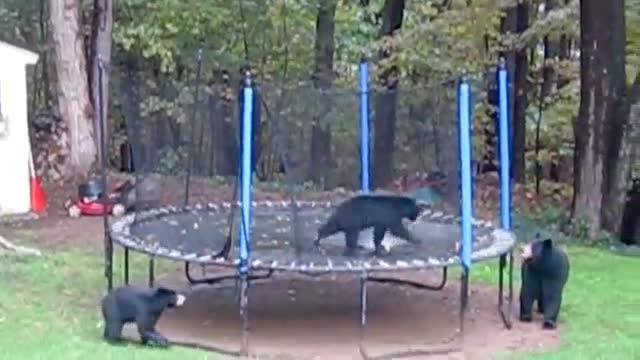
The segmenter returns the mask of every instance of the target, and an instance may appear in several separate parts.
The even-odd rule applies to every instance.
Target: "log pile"
[[[44,181],[61,181],[69,172],[69,135],[67,126],[60,118],[50,115],[38,115],[33,123],[33,134],[32,145],[36,172]]]

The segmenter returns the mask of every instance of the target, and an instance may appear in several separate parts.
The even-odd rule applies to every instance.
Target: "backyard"
[[[8,255],[1,258],[0,266],[0,359],[107,359],[116,358],[139,359],[212,359],[217,357],[210,353],[176,347],[166,350],[112,346],[101,341],[102,323],[98,305],[105,288],[101,239],[99,219],[65,220],[57,224],[49,221],[38,226],[25,226],[10,232],[27,244],[48,244],[42,257],[19,258]],[[508,345],[508,349],[494,349],[506,358],[527,359],[634,359],[640,356],[640,283],[630,280],[631,271],[638,266],[638,258],[613,255],[605,250],[570,245],[569,250],[572,263],[571,276],[565,295],[565,302],[557,334],[539,329],[539,323],[530,324],[529,334],[538,340],[523,346],[524,352],[515,344]],[[473,287],[495,286],[495,261],[474,266],[472,276]],[[145,257],[134,255],[131,269],[133,281],[145,279]],[[181,268],[181,264],[162,262],[159,272],[170,273]],[[78,228],[86,229],[85,234],[72,234]],[[513,331],[526,326],[516,321]],[[470,307],[474,308],[474,291],[472,291]],[[486,316],[498,318],[497,313],[490,313]],[[518,273],[516,269],[516,292],[518,289]],[[458,288],[453,280],[448,287]],[[515,302],[513,315],[518,312]],[[42,237],[49,237],[50,243]],[[115,256],[118,261],[123,257]]]
[[[373,356],[405,349],[458,346],[453,352],[427,357],[432,360],[547,359],[640,359],[640,283],[637,278],[640,256],[640,130],[640,31],[640,0],[541,0],[479,1],[329,0],[277,1],[9,0],[0,2],[0,85],[0,359],[220,359],[219,353],[185,347],[178,342],[237,350],[241,342],[240,298],[231,283],[218,286],[195,285],[185,277],[185,260],[197,276],[226,275],[244,261],[275,274],[269,281],[251,281],[248,305],[251,355],[272,359],[361,359],[362,346]],[[125,326],[126,345],[109,345],[104,339],[100,303],[107,290],[105,233],[110,233],[115,244],[114,286],[122,285],[125,243],[131,284],[148,287],[149,254],[155,255],[155,284],[186,294],[184,306],[164,312],[155,329],[175,345],[165,350],[140,345],[135,324]],[[542,330],[542,314],[534,313],[532,322],[518,321],[521,265],[519,246],[534,241],[539,234],[569,252],[570,273],[556,330]],[[327,221],[337,200],[368,189],[407,195],[413,199],[371,200],[372,207],[349,209]],[[508,300],[508,291],[500,293],[498,258],[513,248],[512,328],[504,325],[497,305]],[[433,292],[378,283],[362,291],[361,278],[383,270],[398,283],[447,284]],[[357,258],[343,254],[345,242],[351,251],[366,242],[377,255]],[[372,241],[365,242],[349,223],[368,224]],[[252,204],[245,241],[233,238],[249,210]],[[331,245],[325,230],[334,227],[346,235]],[[38,256],[20,254],[10,242],[42,251]],[[465,288],[460,266],[471,261],[470,286]],[[103,212],[121,220],[103,228]],[[242,217],[234,215],[236,200],[245,205]],[[366,330],[359,327],[362,314],[366,314]],[[469,294],[464,320],[459,315]]]

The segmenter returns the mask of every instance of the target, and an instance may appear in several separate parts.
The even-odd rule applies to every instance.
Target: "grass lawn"
[[[107,345],[101,340],[102,326],[98,302],[105,285],[102,273],[102,257],[75,250],[50,252],[43,258],[18,259],[11,257],[0,257],[0,359],[159,359],[213,359],[217,356],[208,353],[177,348],[168,351],[131,347],[115,347]],[[594,249],[571,248],[572,271],[561,319],[565,327],[563,346],[556,352],[540,354],[517,354],[516,359],[640,359],[640,282],[636,280],[640,262],[638,258],[620,257]],[[473,281],[494,281],[495,271],[490,266],[479,265],[473,269]],[[143,276],[140,265],[144,257],[136,256],[132,265],[132,277]]]

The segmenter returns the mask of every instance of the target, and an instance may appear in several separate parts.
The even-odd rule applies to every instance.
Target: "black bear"
[[[627,197],[624,209],[620,233],[620,238],[621,242],[627,245],[640,245],[640,229],[639,231],[640,223],[640,178],[634,178],[631,189],[627,193]]]
[[[403,217],[415,222],[421,211],[415,200],[409,197],[392,195],[358,195],[345,201],[338,206],[323,225],[319,228],[315,246],[319,246],[321,240],[339,232],[344,232],[346,245],[345,256],[354,255],[359,248],[358,243],[359,231],[372,227],[374,228],[373,239],[376,255],[382,255],[382,241],[387,230],[396,236],[412,243],[420,243],[411,236],[408,230],[402,223]]]
[[[557,318],[561,307],[563,290],[569,276],[569,260],[567,255],[561,248],[554,246],[551,239],[535,241],[522,247],[522,282],[520,296],[520,320],[524,322],[530,322],[532,318],[533,305],[537,300],[538,312],[543,314],[544,319],[543,324],[544,329],[556,329]]]
[[[124,286],[115,289],[108,293],[102,300],[102,312],[105,322],[104,337],[110,342],[118,342],[122,340],[121,332],[125,323],[136,322],[142,345],[151,342],[164,347],[168,346],[168,340],[154,329],[161,315],[166,308],[179,307],[185,302],[185,296],[177,293],[173,290],[162,287],[154,289],[140,289],[130,286]]]

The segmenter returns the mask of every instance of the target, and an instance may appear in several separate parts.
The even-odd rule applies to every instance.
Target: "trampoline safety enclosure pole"
[[[461,229],[462,239],[460,250],[460,254],[461,262],[467,271],[471,268],[472,239],[472,220],[473,216],[472,189],[471,137],[471,93],[470,86],[465,76],[463,76],[458,88],[458,112],[459,134],[460,167],[461,187]]]
[[[359,67],[359,79],[360,101],[360,144],[361,166],[361,188],[362,192],[367,193],[370,191],[370,176],[369,172],[370,168],[369,163],[369,89],[368,87],[369,77],[368,63],[364,57],[360,62]]]
[[[248,270],[248,261],[250,249],[250,244],[251,202],[251,182],[252,174],[251,170],[252,150],[252,139],[253,97],[254,95],[251,81],[250,72],[245,75],[245,82],[243,92],[242,123],[242,133],[241,186],[241,209],[242,213],[240,221],[240,272],[245,274]]]
[[[500,168],[500,199],[501,225],[504,230],[511,230],[511,213],[510,209],[511,201],[510,196],[511,192],[510,185],[510,153],[509,128],[508,83],[508,72],[506,68],[505,59],[501,57],[498,72],[499,110],[499,146]]]

